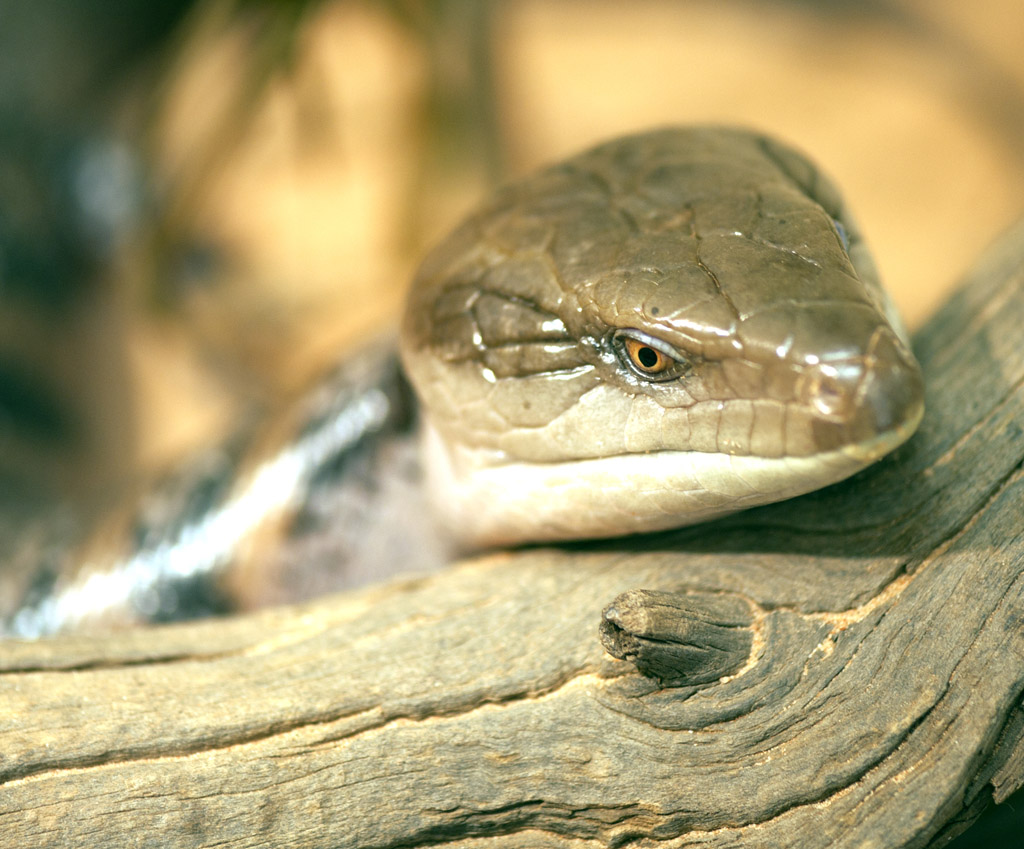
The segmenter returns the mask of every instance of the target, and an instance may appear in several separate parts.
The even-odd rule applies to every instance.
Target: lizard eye
[[[846,229],[839,219],[832,219],[832,222],[842,244],[844,250],[849,254],[850,246],[850,241]]]
[[[620,360],[636,375],[651,380],[668,380],[680,376],[685,370],[687,365],[672,348],[665,343],[637,331],[618,331],[613,338],[613,345]]]
[[[627,338],[624,342],[625,351],[633,367],[646,374],[658,374],[668,369],[673,363],[672,359],[660,351],[645,344],[639,340]]]

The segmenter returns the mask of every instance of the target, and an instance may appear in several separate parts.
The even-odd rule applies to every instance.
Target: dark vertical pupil
[[[659,360],[658,353],[650,347],[640,347],[637,352],[637,357],[641,365],[646,368],[652,368],[656,366]]]

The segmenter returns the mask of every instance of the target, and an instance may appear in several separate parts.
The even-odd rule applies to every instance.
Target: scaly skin
[[[914,431],[922,413],[922,378],[856,227],[832,185],[802,155],[768,138],[732,128],[698,127],[660,130],[611,141],[499,191],[427,257],[410,291],[403,329],[402,360],[426,411],[428,473],[439,511],[457,536],[473,546],[626,534],[682,525],[815,489],[846,477],[896,447]],[[648,375],[631,365],[622,345],[627,336],[670,357],[664,374]]]

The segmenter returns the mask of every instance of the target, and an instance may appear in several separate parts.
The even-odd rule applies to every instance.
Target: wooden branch
[[[1024,226],[1006,238],[917,339],[930,391],[923,431],[889,460],[830,490],[674,534],[493,556],[453,567],[443,574],[253,616],[94,638],[5,644],[0,659],[0,845],[57,846],[487,847],[682,846],[917,847],[962,829],[988,799],[1001,800],[1024,782]]]

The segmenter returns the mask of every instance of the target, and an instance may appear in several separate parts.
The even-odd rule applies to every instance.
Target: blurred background
[[[317,376],[395,323],[402,294],[421,255],[495,183],[613,135],[667,123],[730,122],[770,131],[806,150],[838,180],[873,246],[884,278],[912,328],[920,326],[985,246],[1024,211],[1024,6],[1012,0],[564,0],[0,0],[0,539],[12,540],[40,510],[84,526],[199,449],[229,438],[241,421],[273,416]]]
[[[391,0],[379,2],[348,0],[0,0],[0,488],[27,499],[59,497],[98,511],[202,445],[223,438],[244,411],[273,409],[334,361],[391,322],[418,257],[494,183],[611,135],[672,122],[737,122],[773,132],[805,149],[838,179],[873,245],[884,277],[913,328],[925,319],[975,257],[1024,207],[1024,9],[1013,0],[818,0]]]

